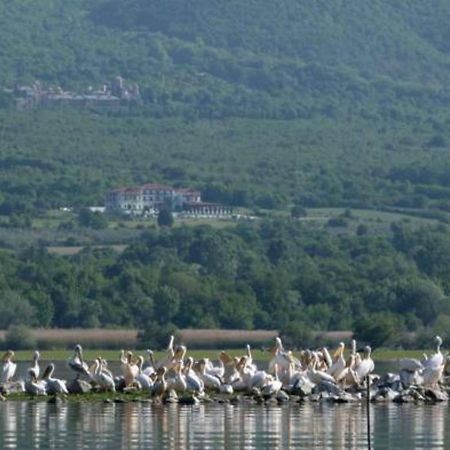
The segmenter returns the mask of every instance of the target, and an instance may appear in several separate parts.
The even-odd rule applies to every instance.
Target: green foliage
[[[4,248],[21,248],[19,253],[0,253],[0,329],[19,322],[31,326],[135,326],[146,330],[148,343],[164,343],[173,327],[279,328],[297,341],[308,340],[309,330],[356,328],[360,337],[376,344],[397,340],[397,330],[418,331],[445,328],[446,320],[436,321],[439,314],[450,315],[450,238],[446,228],[416,230],[397,223],[387,235],[379,236],[376,224],[356,226],[353,208],[394,210],[446,222],[450,208],[450,123],[448,1],[436,0],[432,8],[425,2],[288,0],[284,1],[154,0],[44,0],[37,2],[18,0],[0,4],[0,68],[0,187],[1,241]],[[162,227],[141,233],[108,229],[105,217],[85,207],[102,203],[109,188],[155,182],[200,189],[204,200],[254,209],[259,214],[258,222],[219,230],[208,227]],[[116,111],[57,109],[15,110],[11,87],[39,80],[76,91],[108,82],[118,74],[140,85],[142,104],[125,103]],[[98,242],[98,229],[109,243],[134,242],[122,255],[91,250],[65,258],[23,245],[44,210],[74,207],[79,215],[62,219],[59,231],[71,245]],[[347,207],[347,212],[318,231],[295,218],[304,217],[304,207]],[[293,205],[291,216],[275,222],[259,220],[271,211]],[[170,216],[158,218],[160,225],[171,225]],[[42,246],[52,238],[43,234]]]
[[[102,229],[107,228],[108,224],[107,220],[103,214],[99,212],[93,212],[87,208],[81,208],[78,214],[78,221],[80,226],[96,229]]]
[[[355,324],[355,335],[357,340],[370,343],[374,346],[383,346],[399,337],[402,331],[403,331],[400,320],[394,316],[386,312],[369,314],[367,317],[361,317]]]
[[[145,329],[140,331],[138,334],[138,341],[143,347],[150,348],[158,350],[162,350],[167,344],[171,335],[176,336],[177,328],[172,324],[168,324],[162,325],[158,323],[154,322],[150,322],[146,324]]]
[[[158,225],[161,227],[170,227],[174,224],[174,219],[172,213],[169,208],[161,208],[161,209],[158,214],[157,221]]]
[[[6,328],[12,324],[53,327],[135,327],[144,331],[146,341],[163,345],[174,328],[194,328],[277,329],[296,346],[304,346],[311,341],[313,331],[354,329],[360,340],[377,345],[399,342],[405,332],[421,333],[427,329],[442,333],[450,316],[449,259],[434,246],[437,241],[444,250],[450,243],[450,235],[445,227],[411,229],[405,225],[397,225],[392,235],[383,236],[333,233],[329,228],[318,230],[306,221],[285,220],[265,221],[219,229],[203,226],[146,229],[122,254],[101,250],[87,249],[77,255],[64,257],[47,253],[44,248],[34,247],[15,253],[0,253],[0,327]]]
[[[11,325],[8,329],[5,338],[4,342],[2,345],[6,348],[11,348],[19,350],[27,349],[31,349],[35,348],[37,343],[31,331],[27,326],[23,325]]]

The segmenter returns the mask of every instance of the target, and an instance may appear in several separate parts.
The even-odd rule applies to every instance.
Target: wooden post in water
[[[367,438],[368,450],[371,450],[371,434],[370,413],[370,388],[369,375],[367,375],[366,378],[366,406],[367,426]]]

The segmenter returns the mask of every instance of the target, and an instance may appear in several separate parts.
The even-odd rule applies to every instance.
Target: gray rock
[[[68,392],[72,394],[86,394],[92,391],[92,386],[87,382],[83,380],[79,379],[75,379],[73,380],[68,382],[67,385]]]
[[[181,397],[178,399],[178,403],[184,405],[192,405],[199,404],[200,402],[200,401],[196,396],[192,395],[193,396],[185,396]]]
[[[414,402],[414,398],[410,395],[407,393],[401,393],[394,397],[393,402],[398,403],[409,403]]]
[[[377,384],[380,387],[391,387],[394,383],[400,379],[398,374],[390,373],[385,373],[379,380]]]
[[[289,395],[285,392],[283,391],[279,391],[276,395],[276,400],[280,403],[289,401],[290,399]]]
[[[291,391],[291,393],[298,396],[302,398],[306,397],[312,394],[314,386],[316,386],[314,384],[305,380],[301,379],[299,379],[294,385]]]
[[[333,383],[328,381],[323,381],[319,384],[318,384],[314,390],[314,392],[319,393],[327,393],[336,396],[340,396],[343,392],[343,391],[340,387]]]
[[[425,398],[430,400],[432,401],[439,402],[445,401],[449,400],[447,394],[437,389],[426,389],[425,394]]]
[[[175,390],[171,389],[171,390],[165,392],[163,398],[163,402],[166,403],[178,403],[178,396]]]

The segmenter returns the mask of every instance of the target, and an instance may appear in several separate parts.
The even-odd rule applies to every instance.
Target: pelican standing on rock
[[[371,357],[371,347],[368,345],[364,347],[364,355],[360,362],[355,368],[355,372],[358,378],[359,382],[362,382],[369,374],[373,372],[375,366],[373,361]]]
[[[36,350],[34,353],[33,358],[33,363],[30,369],[28,370],[32,370],[34,373],[36,379],[38,379],[40,374],[40,370],[39,363],[40,355],[39,351]]]
[[[45,370],[42,379],[44,383],[45,387],[46,393],[51,394],[69,394],[66,385],[64,381],[60,379],[51,377],[54,373],[55,367],[54,363],[50,363]]]
[[[41,381],[38,381],[34,371],[33,368],[29,368],[27,373],[28,377],[25,383],[25,390],[28,394],[35,395],[47,395],[46,390],[46,383]]]
[[[82,375],[84,375],[91,379],[91,374],[90,374],[88,365],[83,359],[83,351],[81,345],[75,345],[74,353],[75,352],[73,357],[68,359],[67,363],[68,367],[75,371],[77,375],[77,379]]]
[[[426,368],[435,368],[439,367],[444,363],[444,359],[443,354],[442,354],[440,349],[442,344],[442,338],[439,336],[435,336],[436,349],[436,353],[422,362],[423,366]]]
[[[0,381],[0,383],[4,383],[9,382],[11,381],[15,373],[17,366],[12,360],[14,356],[14,352],[12,350],[8,350],[3,356],[2,358],[3,364],[1,376]]]

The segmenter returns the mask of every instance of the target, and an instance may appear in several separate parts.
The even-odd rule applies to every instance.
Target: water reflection
[[[323,449],[351,449],[358,450],[367,448],[365,405],[295,404],[275,406],[216,404],[204,404],[195,406],[155,405],[144,403],[105,404],[101,403],[84,403],[55,405],[44,402],[20,402],[8,401],[0,404],[0,430],[3,449],[85,449],[154,448],[171,450],[210,449],[275,449],[298,448]],[[371,405],[373,449],[431,449],[446,448],[445,444],[450,442],[446,426],[449,422],[447,405]]]

